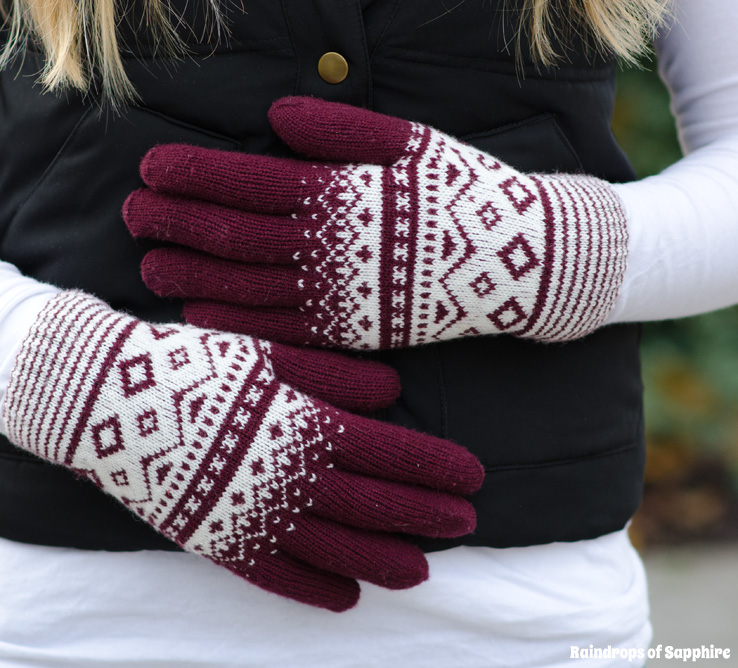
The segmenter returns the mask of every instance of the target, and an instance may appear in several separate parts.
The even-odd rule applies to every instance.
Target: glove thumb
[[[411,136],[412,124],[408,121],[352,106],[308,97],[284,97],[274,102],[268,114],[269,120],[274,130],[287,145],[295,151],[309,157],[327,161],[387,165],[394,163],[404,154]]]

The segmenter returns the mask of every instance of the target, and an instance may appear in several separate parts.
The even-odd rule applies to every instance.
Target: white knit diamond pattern
[[[97,299],[68,291],[53,299],[42,313],[22,347],[8,388],[5,415],[10,440],[49,461],[60,463],[89,478],[180,545],[220,562],[238,563],[240,570],[254,564],[249,554],[255,549],[270,550],[271,525],[287,512],[298,512],[310,499],[292,497],[299,482],[304,493],[314,477],[305,461],[327,447],[317,421],[326,419],[307,398],[276,381],[268,362],[269,344],[246,337],[174,325],[151,325],[113,311]]]
[[[415,124],[405,155],[392,166],[347,165],[321,176],[325,191],[317,198],[304,203],[318,230],[315,235],[321,249],[305,259],[303,269],[312,271],[301,285],[316,289],[323,297],[309,301],[303,310],[309,316],[312,338],[337,347],[372,348],[403,347],[465,336],[505,333],[544,341],[562,341],[583,336],[601,325],[615,301],[625,268],[627,239],[624,213],[618,197],[607,183],[586,175],[525,175],[478,150],[426,126]]]

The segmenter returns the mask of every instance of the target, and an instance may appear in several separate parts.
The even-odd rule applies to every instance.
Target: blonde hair
[[[135,91],[126,74],[120,54],[116,27],[120,18],[120,7],[115,0],[0,0],[0,8],[7,32],[7,41],[0,54],[0,68],[6,66],[23,48],[28,38],[37,39],[45,54],[45,63],[40,75],[41,82],[48,90],[61,90],[69,87],[85,92],[90,88],[93,72],[98,72],[102,97],[114,103],[135,98]],[[632,62],[647,48],[648,42],[665,13],[668,0],[517,0],[522,7],[521,36],[526,33],[534,61],[547,66],[553,65],[563,54],[557,52],[554,41],[572,30],[579,32],[585,31],[594,38],[595,46]],[[144,0],[145,24],[152,32],[157,46],[164,55],[177,57],[187,52],[174,27],[182,19],[172,16],[167,0]],[[215,24],[221,25],[218,0],[207,0]]]
[[[559,53],[554,45],[553,38],[562,38],[565,42],[571,33],[583,33],[598,52],[609,52],[629,63],[635,64],[639,56],[646,51],[657,30],[664,20],[670,0],[522,0],[522,15],[518,49],[522,41],[522,35],[527,34],[533,60],[547,66],[554,65],[564,54]]]

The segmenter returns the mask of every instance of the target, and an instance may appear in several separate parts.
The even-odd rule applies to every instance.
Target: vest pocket
[[[53,195],[63,201],[66,192],[79,190],[80,186],[94,176],[99,178],[102,172],[113,173],[129,182],[131,191],[141,184],[138,179],[138,164],[149,148],[161,143],[191,143],[211,148],[236,149],[240,146],[238,141],[220,134],[194,126],[156,111],[138,107],[127,108],[120,116],[113,117],[89,105],[82,113],[74,127],[48,165],[40,167],[41,173],[30,194],[19,208],[13,219],[23,215],[25,209],[37,197],[44,199]]]
[[[463,141],[482,151],[494,156],[521,171],[551,173],[555,172],[572,173],[584,171],[581,161],[553,115],[548,113],[542,113],[518,122],[498,127],[484,132],[465,135],[461,137]]]
[[[145,251],[152,247],[151,243],[133,241],[125,226],[121,214],[122,205],[129,193],[143,185],[139,176],[139,163],[149,148],[162,143],[185,143],[220,149],[235,149],[240,145],[236,140],[147,109],[132,107],[119,116],[101,115],[93,108],[86,111],[49,165],[39,165],[36,184],[8,226],[0,250],[4,259],[16,265],[24,273],[63,288],[75,288],[101,296],[115,308],[130,310],[140,317],[157,321],[179,319],[180,304],[163,302],[148,291],[141,280],[138,268]],[[50,104],[63,104],[60,100],[52,98]],[[43,109],[39,114],[39,128],[42,121]]]

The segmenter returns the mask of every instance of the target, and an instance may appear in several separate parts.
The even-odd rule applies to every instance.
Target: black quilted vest
[[[451,4],[433,0],[246,0],[228,5],[230,32],[216,47],[199,45],[192,32],[182,31],[193,55],[179,62],[159,58],[146,36],[130,29],[139,20],[134,8],[121,27],[127,69],[141,101],[118,115],[99,111],[96,100],[46,94],[34,82],[41,61],[32,47],[23,61],[0,74],[0,257],[42,281],[95,293],[114,307],[153,321],[180,320],[181,303],[158,300],[141,283],[138,266],[147,246],[129,238],[119,212],[125,196],[140,184],[136,166],[148,148],[158,143],[179,142],[256,153],[290,155],[269,128],[265,114],[271,102],[284,95],[305,94],[345,102],[432,125],[527,171],[584,171],[611,181],[630,180],[634,174],[610,132],[615,65],[575,42],[568,51],[568,60],[553,70],[515,64],[514,42],[517,14],[504,11],[504,1],[470,0]],[[456,440],[478,454],[487,469],[485,488],[473,498],[478,514],[478,532],[458,542],[428,542],[428,550],[460,543],[501,547],[592,538],[623,527],[639,505],[644,457],[637,326],[611,326],[572,344],[542,345],[502,336],[468,339],[375,355],[400,370],[404,388],[401,401],[378,417]],[[107,550],[178,549],[109,497],[63,469],[41,462],[4,441],[0,445],[0,536],[24,542]],[[349,63],[349,75],[340,85],[323,82],[316,68],[321,54],[339,51]],[[202,28],[201,1],[178,1],[195,33]]]

